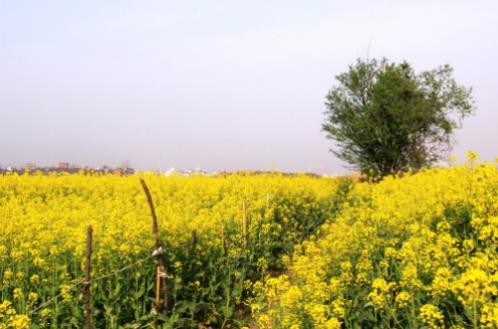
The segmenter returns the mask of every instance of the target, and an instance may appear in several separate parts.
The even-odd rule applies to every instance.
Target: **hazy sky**
[[[498,154],[498,1],[288,1],[44,1],[0,0],[0,165],[20,165],[30,161],[43,166],[65,161],[89,165],[117,165],[126,160],[134,167],[144,169],[190,168],[199,167],[209,170],[232,169],[270,169],[273,162],[279,170],[343,172],[342,163],[327,151],[332,144],[321,131],[325,95],[334,83],[334,76],[343,71],[359,56],[386,57],[396,61],[406,59],[418,70],[431,69],[446,62],[454,67],[457,81],[473,88],[477,107],[476,115],[466,120],[463,129],[458,132],[454,153],[461,158],[467,149],[475,150],[485,159],[494,159]]]

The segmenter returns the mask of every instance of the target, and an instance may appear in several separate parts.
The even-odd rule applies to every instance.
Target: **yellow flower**
[[[29,317],[25,315],[15,315],[12,320],[11,325],[12,329],[29,329],[30,321]]]
[[[3,273],[3,282],[4,284],[8,284],[8,283],[13,277],[13,273],[11,269],[9,268],[7,268]]]
[[[62,300],[65,302],[70,302],[73,298],[72,294],[71,293],[71,286],[67,285],[60,285],[60,289],[62,296]]]
[[[28,295],[28,301],[32,304],[36,303],[37,302],[39,297],[38,298],[38,294],[34,292],[30,292]]]
[[[476,152],[472,151],[468,151],[466,154],[466,159],[469,161],[473,161],[478,159],[478,154]]]
[[[496,304],[485,304],[482,308],[480,320],[481,326],[483,328],[497,328],[498,326],[498,305]]]
[[[430,287],[430,290],[434,296],[441,296],[445,294],[450,291],[452,287],[451,282],[453,279],[453,275],[449,269],[445,268],[438,268],[432,283]]]
[[[388,306],[390,298],[390,291],[395,285],[395,283],[387,283],[384,279],[378,278],[372,282],[372,292],[368,295],[368,299],[373,305],[377,309],[383,309]]]
[[[330,318],[330,319],[326,321],[324,328],[327,329],[340,329],[341,327],[341,323],[338,319],[334,318]]]
[[[21,288],[15,288],[13,291],[13,298],[15,299],[19,299],[23,294],[23,292]]]
[[[2,316],[8,315],[12,313],[13,311],[12,304],[10,301],[6,300],[5,300],[1,303],[0,304],[0,320]]]
[[[399,308],[405,308],[408,306],[412,299],[412,297],[410,293],[406,291],[401,291],[396,297],[396,302]]]
[[[34,284],[36,284],[40,282],[40,276],[36,274],[33,274],[30,278],[30,282]]]
[[[442,313],[436,306],[429,304],[424,304],[420,309],[420,317],[423,322],[431,328],[434,329],[444,328],[444,317]]]
[[[284,308],[294,309],[297,306],[300,301],[302,297],[302,292],[299,288],[294,286],[290,288],[280,296],[280,302]]]
[[[477,301],[483,302],[486,296],[496,296],[498,293],[496,286],[486,272],[480,269],[472,268],[462,274],[460,278],[455,282],[454,287],[455,291],[459,293],[459,300],[465,305],[471,305]]]
[[[422,284],[418,278],[418,272],[417,268],[414,264],[410,264],[406,266],[405,267],[402,272],[401,285],[402,286],[406,288],[419,289],[422,285]]]
[[[345,303],[343,299],[337,299],[333,301],[331,305],[331,312],[334,317],[338,319],[344,319],[344,318],[346,314]]]

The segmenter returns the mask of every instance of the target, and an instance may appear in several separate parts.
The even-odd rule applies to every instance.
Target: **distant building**
[[[67,162],[60,162],[59,164],[58,162],[57,168],[61,170],[68,170],[70,168],[70,164]]]
[[[177,174],[177,170],[173,167],[164,172],[164,175],[167,176],[171,176]]]

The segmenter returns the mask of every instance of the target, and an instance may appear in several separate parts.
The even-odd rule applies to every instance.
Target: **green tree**
[[[443,152],[450,149],[454,130],[460,127],[462,119],[472,113],[474,109],[470,88],[466,88],[456,83],[452,76],[454,70],[447,64],[436,69],[416,74],[413,69],[407,62],[391,63],[385,59],[379,60],[359,60],[345,72],[336,76],[338,84],[331,89],[326,97],[326,117],[321,128],[327,133],[327,137],[335,141],[336,147],[330,151],[369,177],[378,179],[387,175],[428,166],[441,159]]]

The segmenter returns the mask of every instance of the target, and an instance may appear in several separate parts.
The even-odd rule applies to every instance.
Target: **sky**
[[[393,61],[407,60],[417,71],[428,70],[448,62],[454,69],[454,76],[459,83],[473,88],[476,111],[456,134],[456,143],[452,153],[462,159],[468,149],[478,152],[482,159],[493,160],[498,154],[498,1],[282,1],[223,1],[49,1],[0,0],[0,165],[22,165],[30,161],[44,167],[63,161],[93,166],[129,164],[137,169],[202,168],[206,170],[272,169],[294,172],[342,173],[348,170],[329,150],[333,145],[321,130],[326,93],[335,83],[334,78],[359,57],[385,57]]]

